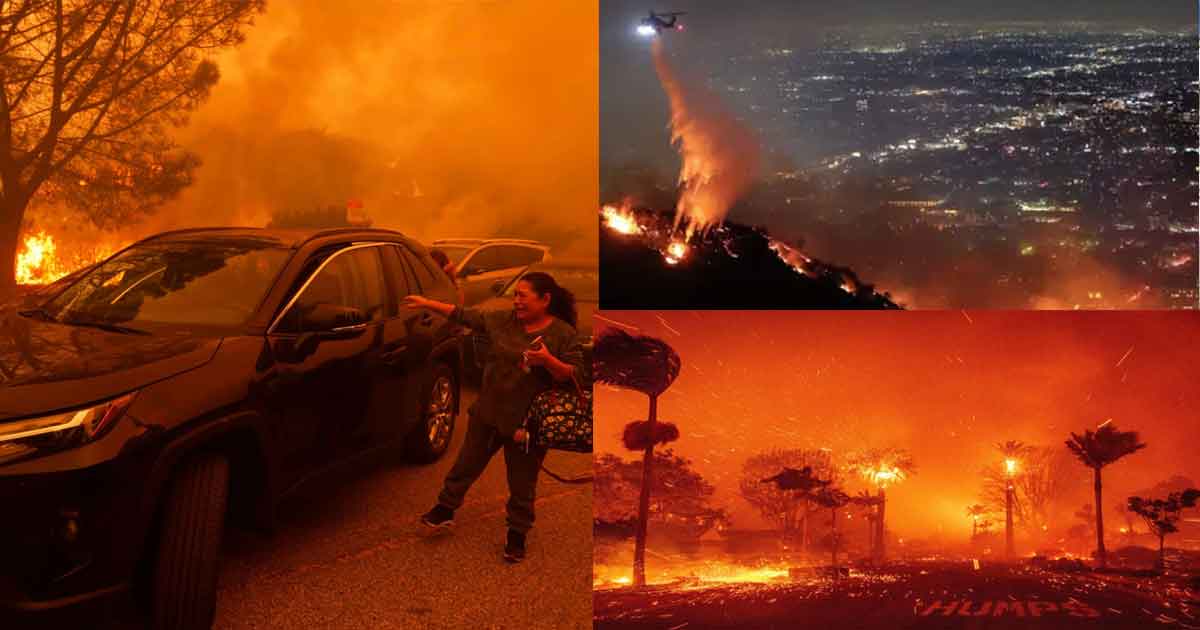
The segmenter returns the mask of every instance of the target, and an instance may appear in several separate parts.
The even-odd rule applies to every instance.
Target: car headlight
[[[38,417],[19,420],[0,424],[0,462],[39,450],[55,450],[85,444],[101,437],[117,422],[133,402],[137,392],[132,392],[119,397],[84,408]]]

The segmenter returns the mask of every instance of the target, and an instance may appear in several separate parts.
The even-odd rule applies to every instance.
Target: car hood
[[[0,421],[77,407],[133,390],[202,365],[212,358],[220,344],[220,337],[199,335],[191,332],[175,330],[148,335],[126,334],[87,327],[73,326],[29,318],[7,309],[0,316]]]

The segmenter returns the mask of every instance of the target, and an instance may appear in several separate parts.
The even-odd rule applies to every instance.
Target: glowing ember
[[[664,257],[667,263],[674,265],[680,262],[687,254],[687,246],[683,242],[677,241],[673,241],[668,246],[664,253]]]
[[[633,235],[642,234],[643,230],[636,220],[631,211],[626,208],[619,208],[609,205],[605,205],[602,210],[602,214],[606,226],[615,231],[622,234]]]

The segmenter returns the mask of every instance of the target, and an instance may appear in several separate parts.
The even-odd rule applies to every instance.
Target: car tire
[[[447,450],[453,434],[458,404],[458,390],[454,372],[447,364],[438,362],[434,364],[429,387],[422,395],[421,420],[408,437],[408,451],[414,460],[423,463],[430,463],[440,458]]]
[[[214,619],[218,570],[218,559],[226,512],[229,484],[229,462],[225,457],[213,455],[194,460],[186,464],[174,478],[163,509],[161,533],[153,578],[152,627],[158,630],[197,630],[210,628]]]

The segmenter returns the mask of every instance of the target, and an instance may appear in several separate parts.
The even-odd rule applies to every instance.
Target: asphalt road
[[[464,413],[458,420],[448,454],[432,465],[420,466],[380,458],[355,464],[294,496],[281,509],[279,530],[271,536],[231,529],[222,560],[215,628],[587,628],[591,626],[591,484],[564,485],[543,474],[538,484],[537,521],[528,539],[528,557],[522,564],[510,565],[501,558],[505,535],[504,508],[508,495],[502,454],[498,453],[456,514],[455,531],[432,539],[425,536],[417,518],[432,505],[466,432],[465,411],[474,394],[464,391]],[[552,451],[545,465],[559,474],[580,475],[591,471],[591,456]]]
[[[1107,628],[1137,629],[1165,627],[1200,628],[1200,594],[1182,588],[1178,580],[1148,579],[985,566],[977,571],[968,563],[914,563],[885,569],[875,574],[856,574],[834,587],[829,580],[684,588],[659,586],[640,593],[628,588],[596,591],[594,598],[596,629],[645,628],[680,630],[691,628],[780,629],[801,627],[851,629],[909,629]]]

